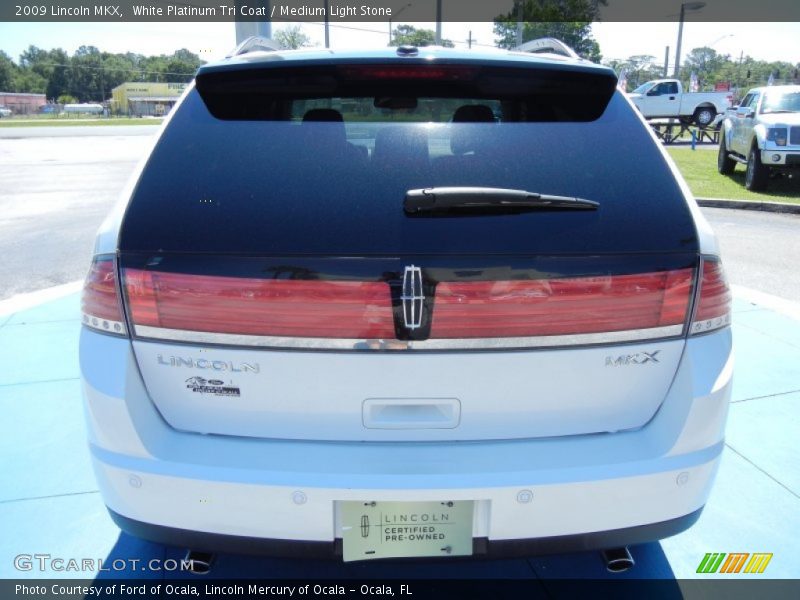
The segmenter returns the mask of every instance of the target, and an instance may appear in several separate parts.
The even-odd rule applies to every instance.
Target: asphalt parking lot
[[[53,556],[114,558],[181,558],[186,550],[148,543],[121,534],[106,513],[94,481],[85,444],[77,356],[77,337],[80,329],[77,284],[23,297],[16,294],[82,279],[96,228],[149,142],[149,136],[110,136],[0,139],[0,253],[11,258],[0,264],[0,402],[5,418],[0,423],[0,532],[0,578],[39,577],[87,577],[87,573],[17,571],[13,558],[21,553],[45,552]],[[725,261],[734,287],[734,335],[737,363],[726,446],[716,484],[702,518],[691,530],[664,541],[632,548],[637,567],[623,575],[608,575],[597,552],[497,561],[416,562],[348,564],[220,555],[211,574],[216,577],[393,578],[453,577],[546,579],[612,577],[678,579],[698,577],[697,566],[707,552],[764,552],[774,554],[766,572],[772,578],[799,578],[800,545],[800,453],[796,442],[800,426],[800,290],[793,257],[798,255],[800,217],[708,209],[704,211],[719,233]],[[134,577],[145,574],[132,570],[123,574]]]
[[[16,258],[0,262],[0,299],[18,294],[80,279],[85,275],[86,259],[91,253],[94,234],[136,165],[152,141],[152,135],[94,135],[87,137],[17,137],[1,137],[10,131],[19,136],[18,128],[0,129],[0,255]],[[73,127],[56,128],[28,128],[35,134],[42,129],[60,133]],[[141,127],[131,127],[138,134]],[[105,131],[118,127],[104,127]],[[95,126],[89,133],[95,134]]]

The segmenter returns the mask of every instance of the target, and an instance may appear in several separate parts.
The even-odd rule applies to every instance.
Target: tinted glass
[[[243,109],[230,98],[208,101],[193,89],[177,110],[154,151],[138,185],[123,224],[120,241],[122,251],[204,252],[220,254],[254,254],[391,255],[415,253],[486,254],[566,254],[628,252],[694,252],[697,246],[694,224],[681,192],[657,145],[618,92],[592,121],[569,120],[585,113],[575,112],[547,96],[498,94],[450,83],[441,94],[400,92],[322,96],[319,89],[309,89],[303,97],[287,97],[286,91],[259,96],[258,102],[242,91]],[[600,202],[600,210],[411,218],[402,211],[406,190],[433,186],[491,186],[586,198]],[[260,119],[241,119],[242,112],[255,111]],[[226,119],[213,116],[209,103]]]

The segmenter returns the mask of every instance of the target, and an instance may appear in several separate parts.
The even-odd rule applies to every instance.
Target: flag
[[[697,75],[694,71],[691,72],[690,81],[690,92],[698,92],[699,90],[699,83]]]
[[[620,72],[618,76],[618,81],[617,86],[622,92],[626,92],[627,84],[627,68],[623,67]]]

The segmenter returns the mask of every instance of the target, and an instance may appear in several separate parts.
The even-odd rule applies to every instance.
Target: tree
[[[166,82],[167,62],[164,56],[158,56],[142,57],[137,66],[140,70],[140,81],[159,82]]]
[[[495,17],[494,32],[498,37],[495,44],[503,49],[516,47],[517,25],[519,18],[518,8],[522,6],[522,17],[523,25],[522,42],[544,37],[553,37],[562,41],[571,47],[581,56],[598,63],[602,58],[599,46],[592,36],[591,24],[599,14],[598,4],[607,4],[607,0],[524,0],[508,13]]]
[[[45,92],[48,99],[54,99],[66,93],[69,88],[68,67],[70,60],[68,55],[64,50],[60,49],[50,50],[50,58],[52,62],[52,69],[47,80]]]
[[[311,46],[311,40],[302,30],[301,26],[297,25],[293,25],[276,31],[273,38],[284,48],[289,49],[297,49],[303,47]]]
[[[147,57],[139,55],[125,55],[127,60],[132,61],[132,68],[141,70],[132,74],[138,81],[161,82],[170,82],[185,83],[191,80],[198,68],[203,62],[197,55],[186,49],[181,49],[169,56],[164,55]]]
[[[70,62],[69,78],[70,82],[68,94],[77,97],[80,102],[104,102],[108,88],[104,79],[102,53],[95,46],[81,46],[72,58]]]
[[[4,52],[0,50],[0,91],[12,91],[12,86],[14,79],[16,68],[16,66],[8,55]]]
[[[651,55],[632,55],[620,65],[626,69],[629,88],[633,89],[646,82],[651,80],[660,78],[663,74],[663,67],[655,63],[655,57]]]
[[[125,81],[129,81],[134,74],[133,65],[130,60],[121,54],[112,54],[104,52],[101,55],[102,64],[103,86],[106,100],[110,94],[110,91]]]
[[[69,61],[67,53],[61,49],[46,50],[30,45],[20,56],[20,66],[16,85],[19,91],[23,91],[31,93],[45,93],[48,97],[53,98],[66,89],[66,66]],[[53,80],[53,90],[48,89]]]
[[[31,93],[44,93],[51,100],[67,96],[72,98],[74,102],[101,102],[108,99],[113,88],[126,81],[178,82],[183,83],[190,81],[202,62],[197,55],[186,49],[179,49],[169,56],[164,55],[147,57],[139,54],[102,52],[94,46],[81,46],[71,58],[62,48],[46,50],[30,45],[20,56],[19,67],[5,54],[0,51],[0,91],[11,91]]]
[[[420,47],[435,45],[435,31],[427,29],[418,29],[410,25],[399,25],[393,31],[392,41],[389,46],[397,46],[406,45]],[[448,39],[442,39],[441,46],[451,48],[455,46],[452,41]]]
[[[197,55],[186,49],[180,49],[174,53],[166,62],[166,81],[176,83],[185,83],[190,81],[199,67],[203,63]]]
[[[743,56],[734,60],[729,55],[721,55],[708,47],[702,47],[691,50],[681,67],[680,78],[686,86],[693,71],[697,74],[700,82],[700,89],[708,89],[718,82],[730,82],[738,92],[740,98],[748,88],[766,84],[771,74],[775,77],[775,84],[792,83],[797,79],[795,72],[796,66],[788,62],[779,61],[775,62],[758,61],[748,56]]]
[[[713,48],[707,47],[702,47],[698,48],[694,48],[688,55],[683,63],[690,71],[694,71],[698,73],[707,73],[715,71],[719,69],[721,65],[730,60],[729,56],[718,54]]]
[[[52,71],[52,66],[50,58],[50,53],[33,45],[29,45],[28,49],[22,52],[19,64],[21,68],[30,70],[45,78],[49,76]]]
[[[681,73],[684,79],[690,78],[692,71],[697,75],[701,88],[705,82],[712,80],[717,78],[718,74],[724,65],[731,62],[729,55],[720,55],[712,48],[706,47],[692,49],[684,61],[681,69]]]
[[[24,93],[44,93],[47,81],[40,75],[29,69],[17,68],[12,81],[12,89],[17,92]]]

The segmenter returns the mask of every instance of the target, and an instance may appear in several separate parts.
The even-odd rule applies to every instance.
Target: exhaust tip
[[[611,573],[622,573],[628,571],[636,564],[628,548],[624,547],[611,549],[603,550],[602,555],[607,570]]]
[[[189,565],[189,572],[190,572],[196,575],[205,575],[209,573],[214,561],[215,555],[211,553],[189,550],[186,555],[185,560]]]

